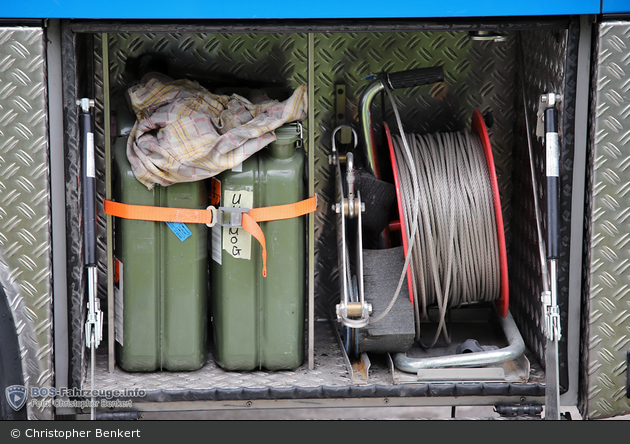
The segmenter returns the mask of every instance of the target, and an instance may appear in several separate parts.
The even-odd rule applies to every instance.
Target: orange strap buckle
[[[216,208],[210,205],[206,210],[147,206],[125,204],[108,200],[104,200],[104,210],[105,214],[126,219],[165,222],[192,223],[203,223],[210,227],[217,225],[228,227],[242,228],[258,240],[262,248],[263,269],[262,273],[265,278],[267,274],[266,264],[267,257],[265,236],[258,223],[299,217],[315,211],[317,206],[317,196],[315,195],[307,199],[295,203],[282,205],[250,209],[227,207]]]

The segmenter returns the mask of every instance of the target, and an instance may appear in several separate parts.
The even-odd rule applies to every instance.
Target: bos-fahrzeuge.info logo
[[[132,400],[121,400],[116,398],[137,398],[146,396],[146,391],[138,389],[106,390],[87,390],[74,388],[70,389],[66,388],[44,387],[30,387],[30,394],[31,400],[29,405],[40,407],[75,407],[79,408],[98,407],[110,408],[113,407],[132,407]],[[25,386],[19,385],[13,385],[6,388],[5,393],[7,403],[17,412],[26,405],[28,399],[29,391]],[[77,398],[100,398],[94,400],[86,399],[82,400]]]
[[[19,385],[14,385],[6,388],[5,393],[8,404],[16,411],[19,411],[25,404],[27,400],[27,391],[26,387]]]

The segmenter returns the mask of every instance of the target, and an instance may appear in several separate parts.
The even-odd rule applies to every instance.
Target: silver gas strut
[[[547,342],[546,347],[546,369],[548,382],[546,389],[546,419],[559,420],[559,376],[558,343],[561,338],[561,331],[558,301],[558,282],[557,271],[559,255],[559,191],[560,149],[558,134],[558,118],[556,104],[562,99],[558,94],[549,93],[541,95],[539,105],[544,123],[544,135],[546,155],[547,203],[547,257],[549,265],[549,272],[550,290],[543,292],[542,298]]]
[[[90,109],[94,107],[94,101],[83,97],[77,104],[81,110],[80,117],[82,152],[83,207],[84,253],[84,262],[88,278],[88,302],[87,306],[88,312],[85,327],[86,346],[91,349],[91,381],[93,394],[95,359],[95,351],[102,339],[102,329],[103,319],[97,292],[97,269],[96,246],[97,237],[96,232],[97,227],[96,218],[96,196],[94,146],[94,136],[92,130],[92,121]],[[95,419],[95,413],[94,396],[92,396],[91,411],[91,419]]]
[[[558,120],[556,104],[561,98],[556,94],[550,93],[541,96],[541,103],[546,105],[544,112],[546,158],[547,198],[547,255],[550,267],[550,293],[543,301],[545,309],[545,319],[546,335],[549,340],[557,341],[561,339],[560,319],[557,301],[557,264],[559,257],[559,229],[558,225],[559,211],[559,180],[560,156],[558,130]]]

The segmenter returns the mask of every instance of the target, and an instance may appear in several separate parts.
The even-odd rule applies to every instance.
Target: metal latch
[[[303,146],[303,126],[301,122],[297,121],[296,122],[292,122],[287,125],[294,127],[295,127],[298,137],[295,143],[295,148],[302,148]]]
[[[220,226],[231,228],[242,228],[243,213],[247,213],[250,209],[246,208],[228,207],[218,207],[218,218],[217,222]]]
[[[249,212],[250,208],[230,207],[219,207],[218,209],[210,205],[206,210],[212,212],[212,222],[206,225],[209,227],[213,227],[216,225],[229,228],[242,228],[243,213]]]
[[[88,274],[89,292],[87,307],[88,311],[87,318],[85,325],[85,334],[86,346],[92,349],[92,344],[96,350],[102,341],[103,323],[103,314],[100,308],[100,301],[95,290],[97,279],[96,275],[98,270],[94,267],[89,267],[87,270]]]
[[[561,338],[560,316],[559,309],[555,302],[551,291],[542,291],[541,297],[543,308],[545,327],[545,335],[550,340],[560,340]]]
[[[299,122],[297,122],[297,131],[299,134],[298,140],[296,142],[296,148],[302,148],[303,146],[303,125]]]
[[[355,182],[356,180],[353,154],[350,150],[344,155],[340,154],[336,147],[336,135],[340,130],[343,134],[343,129],[348,129],[353,137],[354,143],[354,148],[356,148],[358,143],[358,137],[356,132],[351,126],[343,125],[338,127],[333,131],[332,140],[332,152],[328,158],[329,165],[335,165],[338,163],[345,163],[346,171],[347,197],[340,202],[332,205],[332,210],[339,214],[343,211],[344,215],[352,219],[357,217],[359,211],[365,212],[365,203],[359,201],[355,192]]]

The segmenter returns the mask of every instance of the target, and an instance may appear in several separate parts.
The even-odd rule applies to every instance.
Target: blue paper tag
[[[192,233],[185,224],[181,223],[166,222],[167,225],[178,238],[182,242],[192,235]]]

